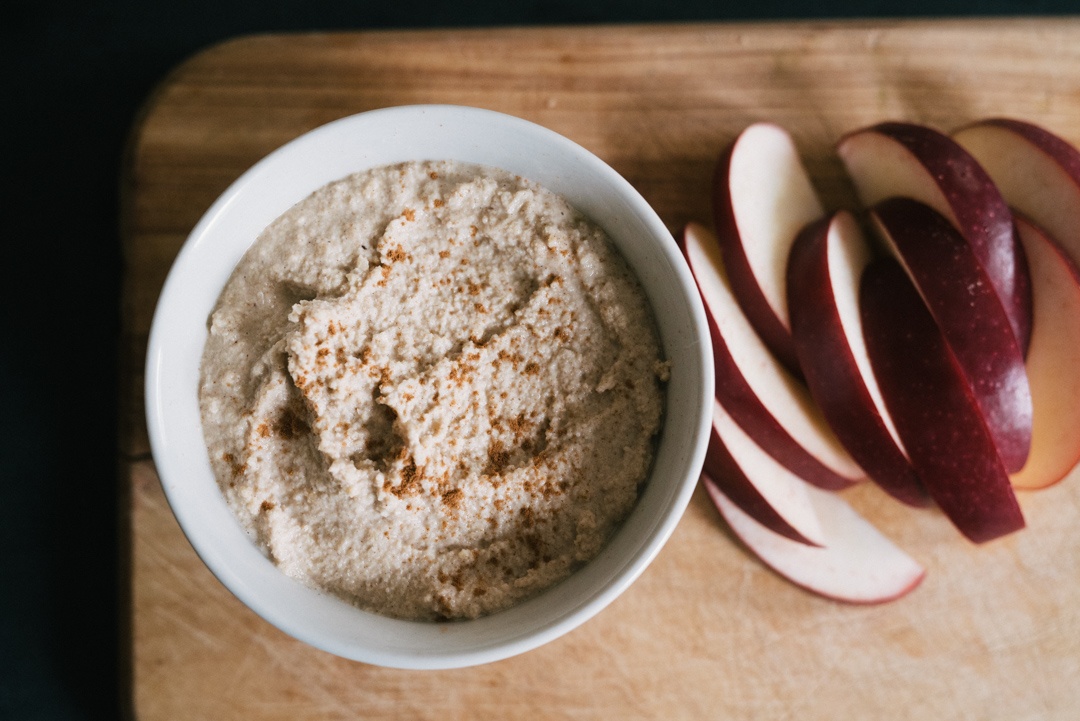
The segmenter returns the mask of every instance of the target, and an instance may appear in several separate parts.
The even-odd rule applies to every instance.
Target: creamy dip
[[[552,585],[595,556],[632,509],[650,467],[662,412],[666,372],[649,306],[639,285],[601,230],[548,190],[499,170],[451,162],[407,163],[363,172],[321,188],[271,224],[238,264],[210,319],[199,390],[204,433],[218,482],[235,515],[270,558],[287,574],[368,610],[408,619],[472,618],[500,610]]]

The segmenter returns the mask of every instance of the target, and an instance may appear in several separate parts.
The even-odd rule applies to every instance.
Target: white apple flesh
[[[796,235],[805,225],[822,217],[824,212],[790,135],[776,124],[756,123],[746,128],[720,158],[714,178],[714,221],[730,283],[741,308],[766,345],[792,373],[798,374],[798,364],[790,330],[785,274],[788,252]]]
[[[932,499],[957,528],[972,542],[982,543],[1023,528],[1024,521],[1009,478],[968,383],[931,314],[904,270],[895,259],[884,257],[871,262],[864,272],[860,289],[860,307],[868,353],[884,399],[912,464]]]
[[[1080,462],[1080,271],[1060,246],[1045,233],[1018,215],[1015,221],[1028,257],[1034,292],[1033,304],[1034,312],[1032,337],[1027,359],[1027,369],[1033,401],[1033,423],[1032,446],[1027,464],[1011,477],[1014,487],[1028,489],[1044,488],[1061,480]]]
[[[791,248],[787,276],[793,336],[800,363],[811,394],[838,438],[867,475],[895,498],[910,505],[925,506],[929,500],[908,459],[883,401],[867,355],[858,306],[858,288],[861,275],[871,256],[870,249],[854,217],[846,211],[840,211],[829,218],[812,224],[802,231]]]
[[[927,127],[908,123],[888,122],[848,134],[838,143],[837,151],[854,184],[861,203],[868,208],[890,197],[908,197],[925,203],[946,217],[967,241],[983,266],[1009,317],[1010,323],[1021,348],[1026,349],[1030,333],[1031,303],[1030,278],[1014,230],[1011,213],[995,184],[971,154],[946,135]]]
[[[1024,466],[1030,449],[1032,429],[1032,400],[1022,350],[1011,327],[1008,316],[986,272],[970,246],[946,218],[929,206],[909,198],[895,197],[884,200],[872,208],[870,215],[880,237],[884,240],[911,278],[934,318],[970,386],[1007,471],[1017,471]]]
[[[711,499],[736,536],[767,566],[783,577],[808,590],[829,598],[850,603],[873,604],[894,600],[916,588],[925,576],[924,568],[853,510],[840,496],[814,488],[808,488],[809,497],[824,533],[823,544],[817,547],[793,541],[763,526],[740,509],[707,476],[702,479]]]
[[[847,487],[864,478],[865,474],[842,447],[813,402],[806,388],[792,377],[769,351],[746,319],[735,298],[728,282],[720,249],[715,236],[701,225],[692,223],[685,228],[680,243],[703,299],[712,338],[716,370],[716,398],[736,422],[761,448],[796,475],[817,486],[833,490]]]
[[[754,520],[786,538],[805,544],[820,545],[823,541],[823,531],[810,503],[807,490],[810,485],[793,474],[760,448],[734,421],[718,401],[714,401],[713,430],[703,469],[729,499]]]
[[[978,122],[954,133],[953,138],[976,158],[992,179],[1009,205],[1048,233],[1068,254],[1073,262],[1080,265],[1080,150],[1044,128],[1018,120],[995,118]]]

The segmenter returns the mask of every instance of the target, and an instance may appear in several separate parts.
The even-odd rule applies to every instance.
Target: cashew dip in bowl
[[[171,507],[190,542],[213,573],[251,609],[296,638],[346,658],[395,667],[446,668],[494,661],[538,646],[585,622],[631,584],[667,540],[692,494],[707,443],[713,391],[711,350],[700,300],[671,234],[627,181],[585,150],[541,126],[490,111],[452,106],[410,106],[367,112],[319,127],[267,156],[232,185],[197,224],[170,272],[155,314],[147,360],[147,416],[154,458]]]

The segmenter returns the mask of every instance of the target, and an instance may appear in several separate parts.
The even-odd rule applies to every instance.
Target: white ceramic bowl
[[[604,608],[637,578],[668,539],[689,501],[703,461],[710,425],[713,374],[712,355],[703,308],[687,268],[667,228],[631,185],[597,157],[560,135],[532,123],[495,112],[455,106],[409,106],[378,110],[341,119],[316,129],[278,149],[246,172],[217,200],[193,230],[173,265],[159,300],[151,330],[146,369],[146,413],[153,455],[168,501],[194,549],[219,580],[246,605],[281,630],[316,647],[347,658],[385,666],[424,669],[461,667],[493,661],[527,651],[570,631]],[[405,160],[450,159],[499,167],[535,181],[561,195],[605,229],[636,272],[653,306],[666,356],[672,363],[664,425],[651,477],[636,508],[612,540],[594,560],[560,584],[515,607],[482,619],[438,624],[397,620],[365,612],[286,577],[256,548],[232,516],[216,484],[203,441],[197,395],[200,361],[209,313],[234,266],[261,231],[287,209],[324,184],[364,169]]]

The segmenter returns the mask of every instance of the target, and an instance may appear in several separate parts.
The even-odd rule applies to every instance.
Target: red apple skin
[[[843,445],[871,479],[896,499],[913,506],[926,506],[929,498],[904,452],[898,447],[868,389],[852,350],[852,339],[848,337],[840,317],[829,262],[829,231],[837,224],[843,224],[846,232],[859,232],[853,218],[845,211],[812,224],[801,232],[792,247],[787,272],[793,337],[801,366],[812,396]],[[851,289],[852,298],[857,301],[858,289]],[[859,278],[861,268],[856,268],[854,277]]]
[[[994,181],[1008,204],[1047,232],[1069,255],[1073,263],[1080,265],[1080,150],[1045,128],[1020,120],[1005,118],[991,118],[976,122],[955,132],[952,137],[974,156]]]
[[[815,486],[828,490],[841,490],[857,484],[862,479],[845,477],[822,463],[794,439],[757,396],[736,363],[706,301],[705,310],[713,348],[715,367],[715,397],[743,430],[765,451],[791,472]],[[693,270],[693,262],[686,251],[686,228],[676,240]]]
[[[1032,339],[1027,359],[1027,367],[1034,406],[1032,448],[1027,465],[1011,477],[1014,488],[1035,490],[1060,482],[1080,461],[1080,270],[1061,247],[1045,233],[1020,215],[1016,215],[1017,228],[1029,258],[1035,295]]]
[[[1032,423],[1032,400],[1022,350],[1011,327],[1008,316],[984,269],[970,246],[944,216],[925,204],[908,198],[891,198],[876,205],[870,213],[880,235],[894,251],[922,296],[968,381],[1007,471],[1014,472],[1024,467],[1031,445]]]
[[[735,505],[761,525],[786,538],[806,545],[816,545],[796,529],[768,503],[733,457],[714,428],[711,435],[702,472],[714,482]]]
[[[740,141],[748,135],[745,130],[721,155],[715,169],[713,183],[713,213],[715,229],[722,250],[730,284],[743,312],[765,344],[793,376],[802,379],[789,325],[779,317],[762,290],[748,259],[732,199],[731,184],[732,159]]]
[[[971,390],[928,309],[902,267],[893,258],[881,258],[867,265],[860,287],[861,313],[868,352],[887,407],[915,469],[933,500],[964,536],[980,544],[1024,528],[1024,520],[1009,479]]]
[[[950,219],[969,243],[985,269],[1006,310],[1020,347],[1026,350],[1031,330],[1031,293],[1030,280],[1019,242],[1016,237],[1010,210],[993,181],[972,155],[948,136],[932,128],[910,123],[886,122],[847,135],[837,144],[837,150],[854,180],[853,159],[859,147],[887,147],[892,143],[901,146],[909,157],[903,161],[920,165],[926,174],[921,188],[906,187],[888,194],[910,196],[928,204]],[[866,207],[872,206],[889,197],[869,197],[860,189],[860,199]]]

